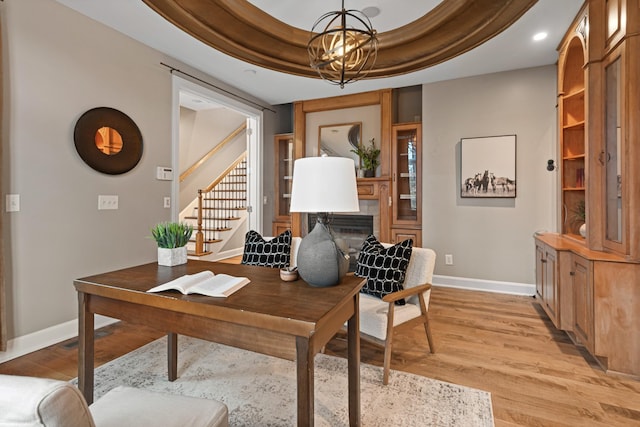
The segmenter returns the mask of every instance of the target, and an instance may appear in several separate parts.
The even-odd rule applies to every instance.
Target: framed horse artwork
[[[502,136],[494,136],[467,138],[462,138],[460,150],[461,156],[461,185],[460,194],[462,198],[516,198],[516,135],[504,135]]]

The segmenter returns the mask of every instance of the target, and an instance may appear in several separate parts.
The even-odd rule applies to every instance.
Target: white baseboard
[[[30,334],[29,334],[12,339],[7,341],[7,351],[0,353],[0,363],[2,363],[60,342],[78,336],[78,319],[59,324]],[[95,329],[97,329],[118,321],[119,320],[99,315],[95,315]]]
[[[535,296],[535,285],[511,282],[506,282],[467,278],[449,276],[433,275],[433,286],[439,286],[471,290],[509,294],[516,295]]]
[[[221,252],[217,253],[213,260],[215,261],[234,257],[238,256],[243,255],[244,249],[244,247],[234,249]]]

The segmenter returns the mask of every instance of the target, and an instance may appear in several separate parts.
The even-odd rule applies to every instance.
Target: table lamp
[[[348,270],[349,258],[347,245],[344,241],[334,238],[330,228],[331,213],[350,212],[359,212],[359,207],[355,171],[355,164],[353,159],[338,157],[308,157],[296,160],[294,166],[290,208],[290,212],[317,213],[317,221],[312,231],[302,239],[297,255],[297,266],[300,277],[313,287],[324,287],[337,285]]]

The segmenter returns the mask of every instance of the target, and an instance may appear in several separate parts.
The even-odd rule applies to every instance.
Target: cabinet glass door
[[[289,219],[290,200],[292,183],[294,158],[294,145],[292,136],[278,136],[276,140],[276,146],[277,176],[278,180],[277,185],[277,207],[276,216],[280,219]]]
[[[621,103],[620,84],[620,57],[605,67],[606,100],[605,107],[605,127],[606,131],[605,138],[605,148],[600,154],[599,160],[605,168],[605,207],[606,211],[605,220],[606,240],[622,244],[622,194],[621,145],[621,131],[620,108]]]
[[[420,163],[419,159],[420,153],[420,129],[419,124],[396,125],[394,129],[393,154],[393,168],[394,190],[395,199],[394,202],[394,223],[402,223],[409,224],[418,222],[420,215],[420,193],[419,171]]]

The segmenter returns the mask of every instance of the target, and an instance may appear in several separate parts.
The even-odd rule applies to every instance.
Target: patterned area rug
[[[178,379],[172,383],[166,380],[166,338],[162,338],[96,369],[95,376],[95,400],[117,385],[123,385],[170,393],[215,399],[224,402],[229,408],[231,426],[295,426],[296,400],[296,370],[293,362],[187,337],[179,336]],[[476,427],[493,426],[493,419],[490,393],[392,370],[388,386],[381,385],[382,368],[361,363],[361,406],[362,426],[453,426]],[[347,360],[341,358],[320,354],[315,357],[315,426],[348,426]]]

